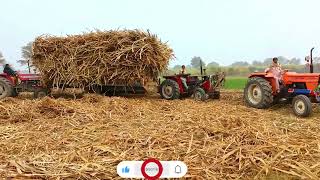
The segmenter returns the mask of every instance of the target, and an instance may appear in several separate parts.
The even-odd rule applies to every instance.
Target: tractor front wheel
[[[294,98],[292,102],[292,103],[294,114],[300,117],[307,117],[311,115],[312,111],[312,104],[310,100],[307,96],[303,95],[299,95],[295,97]]]
[[[6,97],[10,97],[12,95],[13,89],[11,82],[7,79],[3,77],[0,77],[0,99],[2,99]]]
[[[167,79],[163,81],[160,86],[160,94],[162,98],[169,100],[177,99],[180,98],[180,91],[178,83],[176,81],[169,79]]]
[[[193,96],[194,99],[198,101],[205,101],[207,99],[205,91],[201,88],[197,88],[194,93]]]
[[[252,77],[254,78],[250,78],[245,88],[244,92],[244,96],[246,104],[252,107],[260,109],[264,109],[269,107],[271,106],[273,102],[272,87],[269,82],[265,79],[260,77]]]

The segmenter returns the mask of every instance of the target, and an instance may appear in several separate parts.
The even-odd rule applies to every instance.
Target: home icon
[[[177,165],[175,168],[175,173],[179,174],[180,172],[181,174],[181,166]]]

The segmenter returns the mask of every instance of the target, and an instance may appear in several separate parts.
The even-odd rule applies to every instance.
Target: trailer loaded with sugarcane
[[[33,44],[31,64],[41,73],[37,74],[22,74],[16,73],[15,77],[5,73],[1,74],[0,81],[0,99],[9,96],[15,96],[20,92],[28,91],[33,92],[35,97],[41,97],[47,95],[51,89],[80,88],[88,92],[98,93],[111,95],[124,94],[144,94],[147,90],[143,87],[147,82],[152,81],[156,82],[161,72],[167,69],[169,60],[173,58],[173,51],[167,44],[162,42],[157,36],[152,34],[148,31],[132,30],[111,30],[109,31],[99,31],[81,34],[82,35],[71,35],[63,37],[49,36],[41,36],[36,38]]]
[[[162,71],[167,70],[169,60],[173,58],[173,51],[167,44],[160,41],[155,35],[139,30],[112,30],[87,33],[80,35],[72,35],[64,37],[46,36],[41,36],[36,38],[33,44],[31,63],[41,74],[25,74],[15,73],[14,75],[6,73],[0,74],[0,99],[10,96],[16,96],[21,92],[29,91],[34,93],[35,98],[46,96],[53,89],[80,88],[90,92],[110,95],[127,94],[143,94],[147,91],[144,87],[145,83],[149,81],[156,81]],[[224,79],[224,74],[206,75],[201,65],[201,76],[186,75],[188,90],[182,87],[181,82],[180,75],[170,76],[164,76],[165,80],[161,85],[160,95],[165,99],[174,99],[179,97],[192,95],[198,100],[204,100],[210,97],[219,98],[220,94],[220,87]]]
[[[0,97],[12,96],[22,91],[33,91],[37,97],[40,91],[41,96],[46,95],[52,87],[57,89],[72,88],[81,88],[91,92],[111,94],[124,93],[133,93],[138,94],[145,93],[144,83],[157,78],[159,74],[162,70],[166,69],[169,61],[173,56],[173,51],[168,47],[166,43],[162,43],[156,36],[149,33],[138,30],[111,30],[109,31],[100,31],[82,34],[83,35],[72,35],[64,37],[46,36],[40,36],[34,40],[33,47],[32,65],[38,69],[41,74],[21,74],[17,73],[16,77],[10,77],[8,74],[4,73],[0,83],[2,96]],[[23,84],[29,84],[22,88],[18,88],[21,83],[15,80],[20,78],[21,76]],[[28,79],[22,78],[25,76],[31,77]]]

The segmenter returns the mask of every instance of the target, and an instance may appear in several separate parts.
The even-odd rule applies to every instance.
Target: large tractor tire
[[[252,107],[260,109],[264,109],[270,107],[273,103],[272,87],[269,82],[265,79],[260,77],[252,77],[254,78],[250,78],[245,88],[244,92],[244,96],[246,104]]]
[[[206,92],[201,88],[197,88],[194,93],[193,96],[193,98],[197,101],[205,101],[207,98]]]
[[[299,95],[295,97],[294,97],[292,102],[293,110],[295,115],[301,117],[307,117],[311,115],[312,111],[312,104],[310,100],[307,96],[303,95]]]
[[[12,84],[11,83],[8,79],[1,77],[0,78],[0,99],[4,99],[3,98],[12,96],[13,90]]]
[[[169,79],[167,79],[163,81],[160,86],[160,93],[161,97],[168,100],[172,100],[180,98],[180,91],[178,83],[176,81]]]

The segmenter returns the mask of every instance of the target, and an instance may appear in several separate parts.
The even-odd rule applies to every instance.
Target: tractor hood
[[[301,73],[291,72],[287,72],[283,74],[283,82],[284,80],[285,84],[300,83],[305,83],[307,87],[307,89],[311,90],[315,90],[318,87],[320,78],[320,73]]]
[[[18,74],[18,75],[21,81],[22,80],[40,80],[41,76],[38,74]]]
[[[290,72],[286,72],[284,75],[295,77],[318,77],[319,78],[320,77],[320,73],[302,73]]]
[[[287,72],[283,74],[283,77],[284,81],[301,82],[310,82],[308,81],[314,82],[318,82],[320,77],[320,73],[301,73],[291,72]]]

